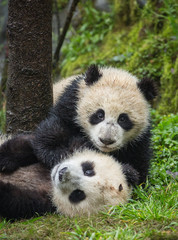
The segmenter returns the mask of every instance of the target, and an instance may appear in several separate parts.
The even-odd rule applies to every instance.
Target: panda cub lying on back
[[[117,205],[120,203],[125,203],[130,197],[131,192],[132,188],[128,181],[133,184],[136,184],[138,180],[138,175],[133,169],[123,165],[117,163],[114,158],[94,151],[88,150],[84,150],[80,152],[76,152],[73,156],[61,163],[55,166],[52,171],[53,191],[53,202],[57,207],[57,211],[65,214],[70,216],[87,214],[89,215],[92,213],[97,212],[107,205]],[[126,179],[126,172],[130,175],[130,179]]]
[[[111,157],[88,149],[78,150],[73,149],[73,153],[62,161],[61,163],[55,166],[50,177],[50,171],[38,162],[25,167],[21,167],[12,173],[0,173],[0,216],[10,219],[30,218],[37,214],[42,215],[48,212],[55,212],[57,208],[58,212],[68,216],[74,216],[78,214],[90,214],[98,211],[106,205],[116,205],[128,201],[132,190],[131,185],[137,184],[138,178],[138,174],[134,169],[129,166],[119,164]],[[7,148],[10,149],[14,147],[10,145],[15,143],[13,138],[6,141],[2,145],[2,138],[0,141],[0,157]],[[77,140],[75,139],[75,146]]]

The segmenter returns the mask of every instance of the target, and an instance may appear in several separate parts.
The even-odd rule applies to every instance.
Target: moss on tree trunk
[[[52,89],[51,74],[52,42],[51,37],[52,31],[51,27],[52,11],[52,0],[24,0],[20,1],[16,0],[9,0],[8,32],[9,44],[9,64],[7,88],[7,110],[6,114],[7,124],[7,132],[17,132],[33,130],[40,121],[45,118],[49,109],[52,104]]]

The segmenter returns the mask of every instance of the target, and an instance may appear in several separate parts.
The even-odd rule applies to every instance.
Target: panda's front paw
[[[19,167],[18,163],[14,161],[14,157],[13,157],[7,153],[0,153],[0,172],[9,173],[14,171],[18,169]]]
[[[33,149],[31,145],[31,139],[33,139],[33,135],[28,134],[24,135],[20,134],[13,137],[2,143],[0,147],[0,172],[12,172],[16,170],[20,167],[30,165],[38,161],[37,160],[37,159],[33,152]]]

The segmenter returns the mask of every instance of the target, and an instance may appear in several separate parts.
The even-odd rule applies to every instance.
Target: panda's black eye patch
[[[118,120],[119,121],[117,121],[120,126],[125,130],[128,131],[132,129],[134,124],[132,122],[129,117],[126,113],[123,113],[119,115]]]
[[[94,167],[94,163],[92,162],[87,161],[85,162],[84,162],[81,164],[84,175],[87,176],[91,177],[95,175]]]
[[[99,123],[103,121],[105,118],[105,113],[103,109],[98,109],[97,111],[90,116],[89,120],[90,124],[94,125]]]
[[[73,191],[69,196],[69,201],[72,203],[76,204],[80,202],[86,198],[86,196],[84,192],[81,190],[77,189]]]

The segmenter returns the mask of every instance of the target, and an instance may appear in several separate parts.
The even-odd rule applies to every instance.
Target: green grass
[[[148,180],[144,189],[140,186],[134,190],[133,198],[127,205],[112,207],[106,211],[90,217],[80,217],[70,218],[54,214],[49,214],[43,217],[37,217],[26,221],[19,221],[12,223],[7,222],[3,218],[0,223],[0,239],[19,239],[58,239],[62,240],[69,239],[74,240],[72,239],[100,240],[105,239],[109,240],[116,239],[130,240],[145,239],[157,240],[170,239],[177,239],[178,231],[178,213],[177,209],[178,195],[178,189],[177,180],[173,173],[178,172],[177,166],[178,132],[178,115],[173,115],[161,116],[153,111],[153,123],[154,127],[153,134],[153,145],[155,153],[151,165],[150,175]]]

